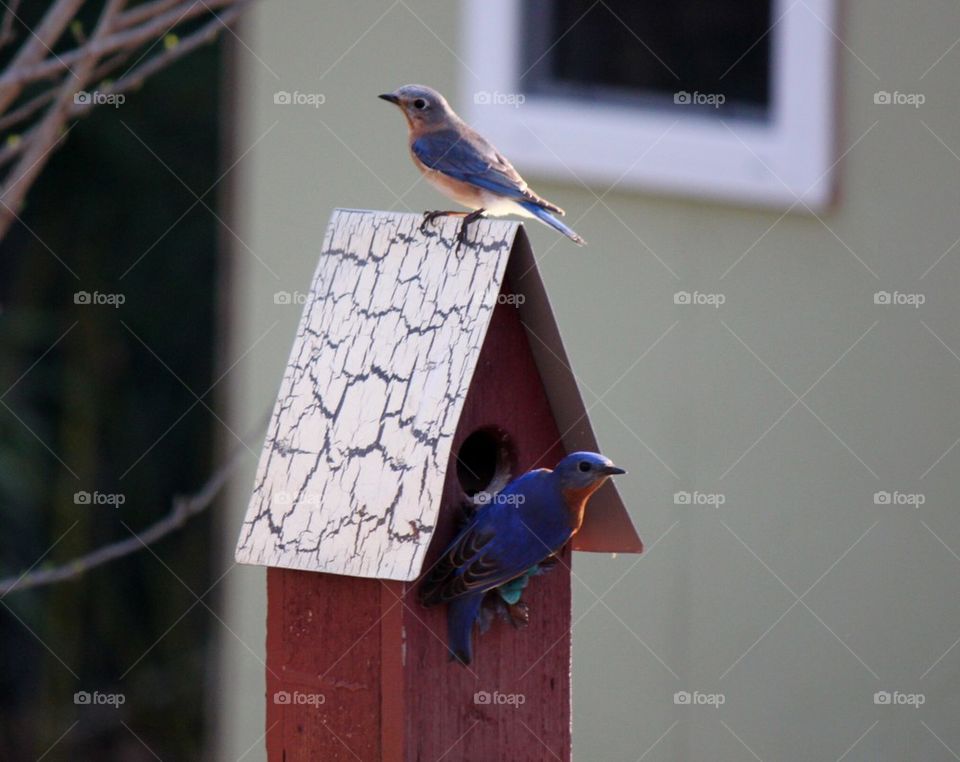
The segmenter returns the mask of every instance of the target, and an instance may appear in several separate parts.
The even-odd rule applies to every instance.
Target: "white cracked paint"
[[[419,233],[420,215],[337,209],[333,214],[270,422],[251,499],[236,549],[237,562],[408,581],[419,575],[439,509],[450,447],[504,274],[519,223],[481,220],[470,227],[470,245],[458,247],[454,239],[460,220],[452,219]]]

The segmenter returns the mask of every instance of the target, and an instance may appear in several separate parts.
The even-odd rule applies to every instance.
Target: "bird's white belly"
[[[513,200],[503,198],[489,192],[482,191],[483,202],[482,206],[488,216],[497,216],[516,215],[531,218],[534,216]]]

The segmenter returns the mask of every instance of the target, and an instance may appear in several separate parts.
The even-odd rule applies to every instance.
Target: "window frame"
[[[522,93],[522,8],[515,0],[464,0],[461,14],[464,49],[461,88],[464,118],[527,174],[609,188],[655,192],[775,208],[825,210],[835,196],[836,36],[832,30],[838,15],[837,0],[773,0],[771,36],[771,89],[769,113],[764,121],[740,117],[721,118],[705,116],[695,108],[686,114],[656,106],[586,103],[570,97]]]

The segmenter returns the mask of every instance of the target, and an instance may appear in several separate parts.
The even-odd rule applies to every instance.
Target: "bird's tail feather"
[[[546,209],[532,202],[521,202],[520,205],[542,222],[558,231],[579,245],[585,245],[586,241],[568,226],[558,219]]]
[[[451,655],[461,663],[468,666],[472,660],[472,643],[473,627],[477,619],[484,593],[480,593],[456,599],[450,602],[448,608],[448,642]]]

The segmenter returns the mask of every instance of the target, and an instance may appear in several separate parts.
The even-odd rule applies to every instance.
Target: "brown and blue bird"
[[[589,498],[612,475],[626,473],[605,456],[590,452],[575,452],[562,459],[554,469],[536,469],[523,474],[489,499],[474,515],[445,550],[427,577],[420,591],[421,600],[425,605],[448,604],[448,641],[451,655],[465,665],[472,662],[472,634],[486,592],[496,589],[507,603],[515,603],[528,578],[537,572],[539,565],[556,554],[580,530]]]
[[[422,85],[406,85],[390,93],[377,96],[398,106],[405,117],[409,128],[409,147],[413,161],[428,182],[449,198],[467,208],[472,212],[437,211],[427,212],[421,229],[437,217],[455,215],[464,217],[458,238],[461,243],[466,242],[467,224],[485,216],[500,216],[512,214],[536,219],[561,233],[579,245],[586,242],[573,230],[557,218],[565,214],[561,208],[534,193],[513,166],[494,146],[462,120],[439,92]]]

